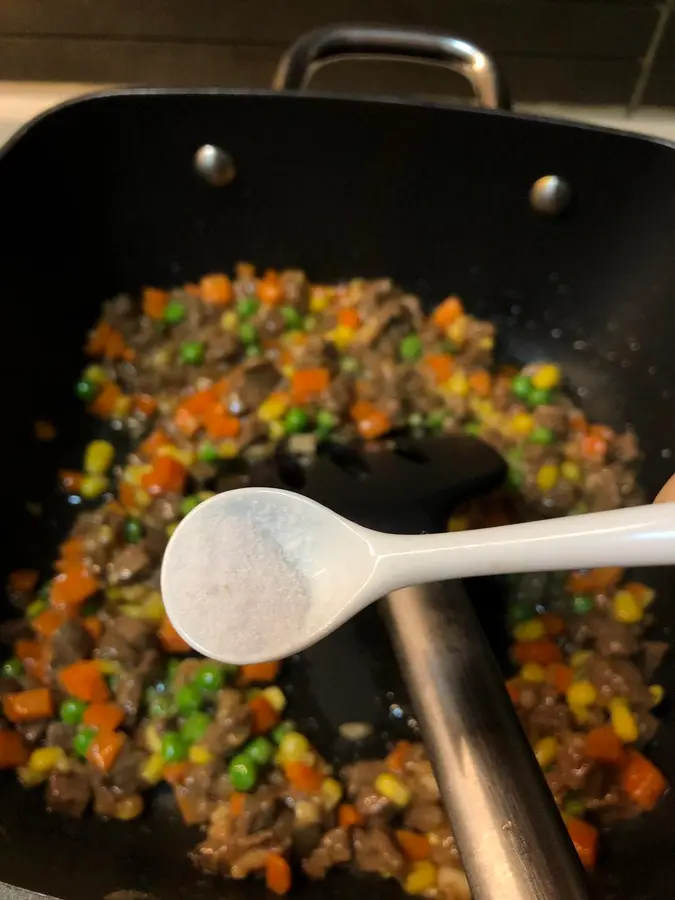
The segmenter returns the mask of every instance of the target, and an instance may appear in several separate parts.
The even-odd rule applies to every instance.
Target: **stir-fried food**
[[[400,431],[416,435],[460,431],[482,437],[509,461],[509,488],[452,514],[450,529],[499,524],[520,518],[608,509],[639,502],[635,466],[639,454],[635,437],[589,421],[565,391],[560,367],[549,361],[518,367],[495,364],[493,325],[470,316],[459,299],[451,295],[426,316],[419,301],[385,279],[313,286],[301,271],[255,273],[251,265],[240,265],[233,280],[218,273],[171,291],[147,288],[138,300],[124,295],[108,302],[85,347],[91,359],[75,390],[105,431],[85,448],[80,469],[60,472],[61,488],[82,507],[46,581],[29,569],[12,572],[8,592],[23,616],[12,625],[12,648],[1,669],[0,767],[15,769],[26,788],[42,786],[49,809],[78,817],[90,808],[98,815],[126,820],[140,816],[155,785],[169,784],[185,823],[204,825],[206,837],[193,852],[195,863],[207,871],[239,879],[258,874],[277,895],[288,893],[296,877],[322,878],[337,865],[398,879],[409,895],[465,900],[469,891],[429,761],[420,742],[398,742],[384,759],[360,761],[336,771],[289,719],[286,696],[278,684],[281,662],[235,667],[195,657],[164,615],[158,572],[166,542],[180,520],[211,493],[246,484],[245,463],[263,460],[281,446],[305,462],[329,444],[385,445]],[[653,679],[666,646],[643,638],[654,591],[614,568],[512,580],[509,609],[514,673],[506,685],[584,864],[594,865],[600,825],[653,808],[666,788],[663,776],[642,752],[658,726],[653,713],[664,691]],[[120,455],[109,438],[116,430],[127,433],[133,449]],[[50,423],[39,423],[38,438],[54,437]]]

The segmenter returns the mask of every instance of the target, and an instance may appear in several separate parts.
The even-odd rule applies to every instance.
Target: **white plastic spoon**
[[[332,631],[381,596],[404,586],[472,576],[610,566],[659,565],[675,564],[675,502],[456,533],[413,535],[393,535],[362,528],[304,496],[277,489],[246,488],[222,493],[201,504],[182,521],[171,538],[164,557],[161,576],[163,601],[173,626],[191,646],[208,657],[239,664],[282,658],[304,649]]]

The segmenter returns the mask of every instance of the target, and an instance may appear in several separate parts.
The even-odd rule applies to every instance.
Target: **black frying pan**
[[[63,522],[52,503],[37,520],[25,508],[50,496],[56,467],[77,464],[88,426],[72,392],[84,333],[104,298],[145,284],[177,284],[244,259],[271,266],[301,266],[318,280],[389,274],[431,305],[453,290],[466,299],[473,312],[498,324],[501,356],[526,361],[546,355],[561,362],[589,414],[615,425],[633,424],[647,453],[643,485],[652,494],[671,472],[675,433],[671,394],[675,388],[675,253],[675,147],[661,142],[589,127],[493,111],[458,109],[439,104],[278,93],[210,91],[126,91],[70,103],[42,117],[18,135],[0,158],[2,392],[2,570],[39,563],[46,569]],[[40,793],[25,793],[10,775],[2,779],[0,880],[74,900],[92,900],[120,887],[151,891],[161,899],[263,896],[260,885],[205,882],[183,856],[197,836],[179,823],[166,797],[139,823],[71,822],[44,813]],[[367,613],[290,669],[295,710],[324,749],[331,750],[330,728],[359,697],[384,736],[402,727],[386,713],[393,698],[406,702],[388,643],[377,619]],[[616,828],[607,840],[596,882],[599,897],[652,900],[671,895],[675,869],[675,804],[668,798],[656,812]],[[304,44],[283,71],[297,87],[310,60],[372,47],[339,30]],[[338,876],[299,888],[298,897],[394,897],[399,891],[391,883]],[[652,754],[671,779],[675,778],[675,720],[669,703]],[[673,572],[648,573],[661,590],[655,609],[663,634],[675,625]],[[213,180],[230,182],[218,188],[194,171],[195,152],[208,143],[226,152]],[[496,643],[501,632],[498,597],[487,598],[481,585],[474,593]],[[413,55],[447,61],[452,44],[412,36]],[[48,447],[34,443],[31,422],[42,417],[58,423],[60,439]],[[530,201],[532,184],[547,174],[562,178],[563,188]],[[502,98],[498,78],[475,82],[479,94],[494,104]],[[661,675],[667,694],[675,689],[675,662],[668,663]],[[491,61],[463,58],[462,69],[473,76]],[[345,671],[359,674],[352,690],[341,679]]]

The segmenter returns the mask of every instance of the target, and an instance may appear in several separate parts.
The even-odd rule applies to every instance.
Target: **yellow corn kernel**
[[[152,367],[156,370],[160,371],[167,368],[171,365],[172,359],[171,353],[167,348],[163,348],[156,351],[152,356]]]
[[[166,456],[182,464],[185,468],[189,468],[194,463],[195,455],[194,451],[190,450],[182,450],[173,445],[164,445],[157,450],[157,456]]]
[[[162,778],[162,775],[165,762],[160,752],[154,752],[144,762],[141,768],[141,778],[150,785],[158,784]]]
[[[560,470],[562,477],[566,480],[577,484],[581,478],[581,468],[577,463],[570,460],[566,460],[561,463]]]
[[[153,724],[148,724],[145,729],[144,736],[144,744],[146,749],[152,754],[161,753],[162,745],[162,740],[156,728]]]
[[[355,333],[354,329],[345,325],[338,325],[327,335],[328,339],[332,341],[339,349],[343,350],[347,348],[352,341]]]
[[[542,639],[545,635],[545,627],[540,618],[534,618],[518,624],[513,628],[512,633],[515,640],[519,642],[527,642]]]
[[[278,420],[282,417],[288,408],[289,404],[289,397],[284,394],[279,393],[269,396],[258,408],[257,415],[260,420],[266,422],[270,422]]]
[[[411,796],[410,792],[401,780],[395,775],[391,773],[382,773],[375,778],[374,786],[376,791],[381,795],[399,807],[404,807],[409,803]]]
[[[623,698],[613,698],[609,704],[610,720],[613,728],[616,734],[623,743],[631,743],[637,740],[639,736],[639,730],[636,718],[631,711],[627,701]]]
[[[453,516],[449,518],[447,525],[447,530],[450,532],[460,532],[468,529],[469,523],[467,516]]]
[[[217,450],[218,450],[218,454],[221,459],[232,459],[236,457],[238,453],[238,448],[236,443],[232,440],[227,439],[219,443]]]
[[[629,591],[643,609],[647,608],[653,601],[656,595],[656,591],[641,583],[631,583],[624,586]]]
[[[457,371],[442,385],[442,388],[451,394],[459,396],[466,396],[469,391],[469,385],[467,377],[463,371]]]
[[[178,523],[170,523],[170,524],[166,526],[165,530],[166,536],[170,538],[173,534],[178,526]]]
[[[104,675],[119,675],[122,669],[121,664],[118,660],[111,660],[101,659],[96,661],[99,671]]]
[[[572,668],[579,668],[583,667],[590,657],[590,651],[584,651],[580,650],[574,652],[570,657],[569,661]]]
[[[597,698],[597,693],[596,689],[591,682],[584,680],[573,682],[568,689],[566,695],[567,701],[569,706],[575,708],[584,708],[593,705]]]
[[[525,681],[532,683],[543,683],[545,680],[545,670],[540,664],[529,662],[521,666],[520,675]]]
[[[268,432],[270,439],[274,441],[278,441],[282,439],[285,433],[284,427],[281,422],[274,421],[269,423],[268,428]]]
[[[41,775],[47,774],[56,769],[58,765],[66,759],[66,753],[61,747],[45,747],[34,750],[31,754],[28,760],[28,768],[32,774]]]
[[[298,732],[290,732],[283,736],[280,742],[277,757],[281,763],[305,761],[304,760],[311,749],[309,742],[305,736]]]
[[[113,446],[110,442],[102,440],[94,440],[87,445],[84,456],[84,469],[87,474],[100,476],[105,474],[111,466],[114,459],[115,452]]]
[[[146,598],[149,594],[151,589],[146,584],[138,584],[134,585],[123,586],[119,588],[119,598],[130,603],[138,603]]]
[[[556,758],[558,750],[558,740],[554,737],[545,737],[537,741],[534,747],[534,752],[538,762],[542,768],[546,768],[552,764]]]
[[[644,610],[642,606],[630,592],[626,590],[618,590],[615,595],[612,601],[612,614],[616,621],[626,624],[634,624],[642,620],[644,616]]]
[[[140,617],[146,620],[160,622],[164,618],[165,610],[161,595],[158,591],[154,591],[137,607],[141,613]]]
[[[438,873],[437,868],[434,864],[427,860],[423,860],[414,863],[404,882],[404,889],[408,894],[415,895],[421,895],[432,889],[436,886]]]
[[[130,414],[133,404],[133,397],[128,395],[120,395],[115,401],[113,407],[113,418],[123,419]]]
[[[589,715],[587,707],[577,706],[570,706],[570,709],[578,725],[583,725],[587,723],[589,719]]]
[[[530,434],[534,427],[534,419],[530,414],[523,412],[519,412],[510,420],[509,427],[510,432],[515,435],[525,437]]]
[[[282,690],[277,686],[270,686],[262,690],[262,696],[266,699],[269,704],[277,713],[281,713],[285,708],[287,704],[286,698]]]
[[[302,827],[314,825],[319,822],[320,816],[320,810],[317,804],[313,802],[304,800],[296,801],[294,810],[295,814],[295,822],[298,827]]]
[[[214,757],[213,756],[206,747],[198,745],[194,745],[190,747],[188,755],[190,762],[199,765],[204,765],[212,761]]]
[[[531,378],[532,386],[538,389],[548,390],[558,386],[561,379],[561,373],[560,368],[556,365],[550,364],[546,364],[540,366],[534,373]]]
[[[17,773],[19,780],[23,787],[28,788],[34,787],[45,781],[49,773],[42,773],[34,772],[26,765],[17,769]]]
[[[665,692],[663,686],[659,684],[653,684],[649,686],[649,692],[653,702],[654,706],[659,705],[662,701],[664,697]]]
[[[330,810],[334,809],[342,799],[343,795],[343,789],[341,784],[336,779],[328,777],[323,780],[321,787],[321,794],[326,808]]]
[[[220,323],[221,329],[227,331],[234,331],[237,327],[239,322],[237,313],[233,311],[227,311],[221,316]]]
[[[446,336],[454,343],[459,346],[465,344],[469,321],[469,317],[465,315],[459,315],[449,326],[446,330]]]
[[[548,492],[555,486],[558,480],[559,473],[558,466],[551,464],[544,464],[537,473],[536,480],[538,488],[543,492]]]
[[[283,375],[287,379],[292,379],[296,371],[296,367],[291,363],[287,363],[281,366],[281,371]]]
[[[79,494],[86,499],[94,499],[104,493],[109,488],[109,479],[103,475],[87,475],[82,480]]]
[[[144,806],[142,797],[137,793],[119,800],[115,809],[115,818],[121,820],[127,821],[136,818],[143,812]]]
[[[152,471],[152,466],[149,464],[139,464],[135,465],[128,465],[124,471],[123,480],[135,486],[139,486],[143,477]]]
[[[99,385],[103,384],[109,379],[104,368],[98,365],[91,365],[86,368],[83,373],[83,380],[89,381]]]
[[[312,313],[317,314],[325,311],[330,304],[331,298],[331,294],[328,289],[320,287],[316,287],[312,289],[309,302],[309,308]]]

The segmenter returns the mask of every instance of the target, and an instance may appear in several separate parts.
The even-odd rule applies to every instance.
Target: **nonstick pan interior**
[[[74,104],[43,118],[7,150],[0,162],[0,194],[3,198],[1,335],[3,503],[2,574],[20,565],[47,567],[64,523],[64,510],[49,506],[56,468],[77,465],[88,427],[72,393],[84,333],[105,297],[149,283],[169,286],[247,258],[263,266],[302,266],[317,280],[389,274],[431,304],[456,291],[475,314],[492,318],[499,327],[501,358],[559,360],[587,411],[602,421],[635,426],[646,453],[644,487],[651,494],[671,471],[675,424],[672,414],[675,277],[674,149],[656,142],[577,126],[435,106],[306,97],[214,93],[113,96]],[[68,822],[44,813],[39,793],[24,793],[9,776],[2,779],[0,879],[74,900],[124,888],[150,891],[162,900],[178,897],[253,896],[260,886],[203,882],[183,856],[196,837],[176,822],[161,798],[155,811],[138,823]],[[348,716],[376,721],[379,736],[404,730],[410,711],[383,631],[373,610],[289,667],[294,713],[314,726],[321,749],[331,749],[333,725]],[[673,802],[669,797],[655,813],[617,827],[606,841],[596,883],[599,897],[652,900],[668,895],[675,872]],[[541,218],[529,206],[529,188],[543,174],[563,175],[572,189],[573,204],[561,218]],[[222,146],[234,157],[238,177],[221,190],[201,182],[192,168],[193,153],[206,142]],[[300,888],[299,896],[396,896],[393,884],[341,876]],[[473,596],[497,649],[503,651],[500,589],[480,583]],[[675,776],[675,716],[667,700],[653,756],[672,780]],[[661,588],[655,614],[665,636],[675,624],[672,571],[664,570],[647,577]],[[31,426],[37,418],[55,422],[60,436],[52,445],[36,444]],[[675,663],[668,661],[660,678],[668,694],[675,690]]]

